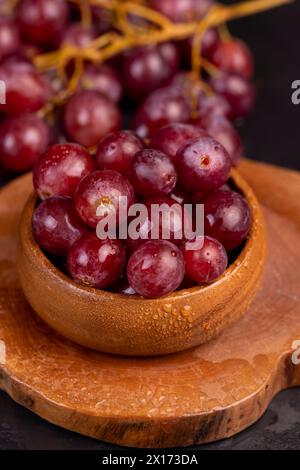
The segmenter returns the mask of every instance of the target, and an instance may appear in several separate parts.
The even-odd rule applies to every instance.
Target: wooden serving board
[[[133,447],[179,447],[206,442],[231,436],[253,423],[261,416],[276,393],[287,387],[300,385],[300,365],[293,364],[292,355],[297,360],[296,341],[300,339],[300,173],[245,160],[240,170],[252,185],[265,209],[269,238],[270,253],[262,285],[254,303],[244,318],[225,331],[216,340],[189,351],[169,356],[145,359],[117,357],[94,352],[66,341],[39,320],[28,305],[20,289],[15,268],[15,257],[18,221],[20,212],[31,189],[31,175],[19,178],[4,188],[0,194],[0,386],[15,400],[52,423],[105,441]]]

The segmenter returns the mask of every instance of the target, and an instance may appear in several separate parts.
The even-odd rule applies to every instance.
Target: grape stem
[[[221,26],[229,21],[254,14],[292,2],[294,0],[249,0],[233,5],[214,4],[204,18],[199,21],[184,23],[173,23],[163,15],[143,4],[138,0],[67,0],[81,5],[82,23],[88,25],[91,20],[91,6],[97,6],[108,10],[112,16],[116,32],[109,32],[100,36],[83,48],[70,45],[64,45],[56,51],[36,56],[33,62],[40,71],[55,69],[60,76],[64,76],[64,71],[69,61],[75,61],[75,69],[66,89],[55,98],[55,105],[63,103],[76,89],[84,68],[84,61],[100,64],[125,51],[134,47],[155,44],[172,40],[182,40],[193,36],[192,53],[192,70],[194,75],[200,77],[201,68],[215,72],[201,56],[201,46],[203,35],[207,29]],[[130,20],[133,16],[144,20],[146,26],[136,25]]]

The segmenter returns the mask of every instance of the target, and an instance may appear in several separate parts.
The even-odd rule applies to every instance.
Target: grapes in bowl
[[[147,356],[178,352],[208,341],[245,313],[257,290],[264,263],[266,251],[265,229],[261,209],[252,190],[232,166],[232,160],[224,147],[205,132],[191,132],[192,125],[172,124],[160,135],[179,134],[177,151],[170,155],[157,148],[147,148],[145,143],[128,131],[113,132],[105,145],[100,140],[101,158],[94,158],[83,146],[67,143],[51,147],[40,157],[33,171],[35,189],[24,209],[20,227],[20,244],[18,254],[18,267],[21,284],[27,299],[35,311],[43,320],[68,339],[97,350],[117,354]],[[202,232],[197,233],[197,210],[202,214]],[[180,188],[185,197],[178,202],[171,197]],[[122,172],[105,168],[108,161],[113,168],[115,160]],[[145,214],[141,220],[133,215],[136,207]],[[156,213],[162,207],[172,210],[164,218],[164,211]],[[165,220],[169,222],[169,232],[165,233]],[[153,142],[162,142],[157,138]]]

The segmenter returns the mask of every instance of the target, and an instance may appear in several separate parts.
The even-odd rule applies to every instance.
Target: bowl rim
[[[179,290],[158,298],[145,298],[137,294],[128,295],[124,294],[95,288],[79,284],[53,264],[46,254],[42,250],[34,239],[31,222],[34,209],[38,197],[34,191],[30,195],[26,203],[22,214],[20,227],[21,241],[22,245],[26,239],[26,244],[30,251],[32,259],[51,274],[55,279],[61,283],[67,284],[73,291],[94,297],[97,300],[125,300],[133,302],[152,303],[163,299],[165,303],[170,302],[177,298],[183,298],[187,296],[195,295],[204,290],[214,289],[213,287],[222,282],[225,278],[233,276],[241,264],[249,254],[249,249],[253,243],[257,231],[261,221],[261,217],[258,217],[260,210],[258,201],[252,189],[236,169],[232,169],[230,175],[230,179],[249,204],[251,212],[251,227],[243,246],[236,258],[226,269],[223,274],[214,281],[212,283],[190,287]]]

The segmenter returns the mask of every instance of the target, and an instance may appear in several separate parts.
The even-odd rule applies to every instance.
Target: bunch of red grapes
[[[41,202],[36,209],[33,220],[34,237],[45,252],[67,262],[59,262],[77,282],[96,288],[105,288],[124,293],[135,293],[152,298],[167,294],[186,284],[187,280],[200,284],[213,281],[223,273],[234,250],[240,246],[247,236],[251,221],[250,211],[245,198],[226,184],[232,167],[237,165],[242,152],[241,140],[233,122],[249,113],[254,105],[254,89],[251,83],[253,68],[251,53],[243,42],[228,35],[224,38],[218,29],[208,29],[203,36],[201,54],[214,72],[197,79],[189,73],[193,37],[182,41],[135,47],[102,64],[86,62],[75,93],[49,116],[45,112],[47,105],[64,86],[63,79],[54,73],[41,73],[34,65],[34,56],[55,50],[67,44],[80,48],[87,47],[90,42],[114,28],[110,13],[104,8],[91,6],[92,24],[88,27],[81,21],[79,5],[63,0],[19,0],[12,16],[0,16],[0,78],[6,86],[6,103],[1,105],[0,138],[0,164],[10,172],[24,172],[34,167],[34,185]],[[96,215],[97,206],[108,203],[118,212],[119,196],[126,196],[129,205],[138,200],[150,208],[153,203],[205,203],[205,237],[200,240],[198,249],[188,249],[189,240],[175,239],[171,232],[170,239],[138,240],[98,239],[95,229],[100,217]],[[201,20],[212,6],[214,0],[149,0],[148,5],[175,23]],[[72,75],[75,63],[69,62],[65,72],[67,79]],[[131,130],[120,130],[124,124],[124,115]],[[178,220],[183,224],[183,211],[178,211]],[[132,17],[132,21],[137,22],[143,19]]]

